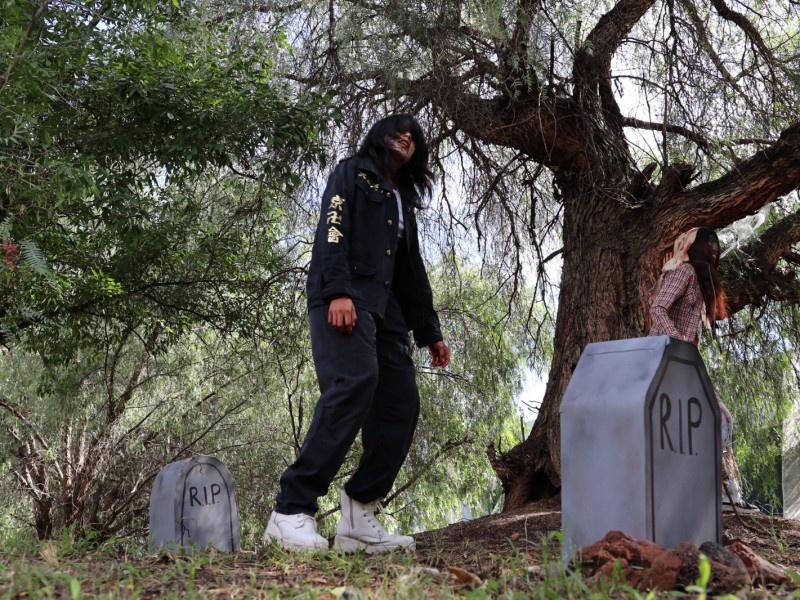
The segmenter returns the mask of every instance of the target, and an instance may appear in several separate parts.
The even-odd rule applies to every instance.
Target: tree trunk
[[[800,186],[800,123],[786,129],[777,143],[740,163],[736,170],[716,180],[687,190],[695,169],[680,163],[663,169],[659,185],[640,195],[641,181],[632,180],[627,189],[623,182],[624,164],[607,160],[608,152],[596,152],[592,160],[603,161],[601,168],[591,169],[609,179],[585,177],[575,181],[560,181],[564,196],[564,250],[553,359],[543,402],[532,432],[525,441],[499,457],[492,447],[488,456],[506,491],[505,511],[516,509],[530,501],[554,496],[560,488],[560,402],[580,354],[588,343],[647,335],[650,324],[649,314],[650,292],[659,274],[660,260],[678,233],[699,224],[711,227],[724,226],[756,210]],[[796,302],[800,295],[797,273],[777,267],[782,255],[795,265],[791,247],[800,240],[800,219],[793,214],[776,223],[748,249],[746,265],[733,260],[732,274],[724,280],[730,293],[729,310],[732,314],[748,304],[758,305],[765,297]]]
[[[506,494],[504,510],[515,510],[530,501],[554,496],[560,490],[560,401],[580,356],[587,343],[647,335],[649,327],[649,294],[659,274],[659,260],[664,249],[658,242],[664,235],[656,223],[644,224],[652,218],[652,208],[630,206],[627,190],[619,184],[624,180],[624,168],[617,164],[616,176],[606,185],[598,185],[589,176],[564,187],[564,248],[553,357],[543,402],[531,433],[526,440],[506,453],[498,455],[494,448],[489,448],[489,459],[500,478]],[[652,237],[642,238],[641,231],[652,231]],[[611,189],[617,189],[616,198],[608,197]],[[606,163],[605,174],[611,166]]]
[[[658,273],[658,268],[646,269],[647,257],[652,257],[651,266],[656,264],[660,248],[647,249],[647,240],[628,240],[622,225],[625,209],[623,194],[619,193],[619,202],[609,202],[607,198],[592,198],[593,187],[587,190],[576,188],[571,198],[565,198],[563,263],[552,361],[544,399],[532,432],[525,441],[500,457],[490,448],[490,459],[502,482],[506,493],[505,510],[513,510],[532,500],[553,496],[561,486],[560,410],[561,398],[583,350],[587,343],[644,335],[649,324],[645,310],[647,290],[652,286]]]

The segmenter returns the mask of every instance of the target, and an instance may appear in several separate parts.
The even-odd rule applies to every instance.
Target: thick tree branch
[[[730,313],[733,314],[748,306],[762,306],[766,299],[794,303],[800,302],[800,278],[795,264],[788,268],[780,266],[781,258],[792,262],[794,255],[792,249],[800,240],[800,213],[794,213],[776,223],[755,240],[724,260],[722,266],[723,275]]]
[[[777,63],[773,54],[754,25],[748,20],[746,16],[728,7],[724,0],[711,0],[711,4],[722,18],[737,25],[743,31],[766,60],[772,65]]]
[[[404,90],[419,103],[434,103],[445,111],[457,129],[485,142],[515,149],[550,167],[579,167],[588,164],[584,136],[578,128],[569,102],[557,99],[545,101],[540,98],[526,100],[515,104],[513,110],[509,110],[507,98],[501,97],[486,99],[463,91],[463,86],[454,76],[441,73],[423,80],[407,81]]]
[[[603,15],[578,50],[575,59],[573,71],[575,82],[574,98],[580,105],[585,106],[587,101],[586,94],[599,96],[604,111],[615,116],[620,114],[619,108],[613,96],[611,85],[611,62],[617,49],[636,23],[640,20],[655,2],[651,0],[621,0],[610,11]]]
[[[586,67],[593,67],[597,76],[609,71],[613,55],[624,39],[634,26],[654,4],[656,0],[621,0],[608,12],[602,16],[594,28],[587,36],[582,49],[585,54],[580,61],[576,61],[576,68],[581,69],[583,74],[587,73],[582,70]]]
[[[703,135],[688,128],[679,125],[659,123],[645,121],[633,118],[624,118],[622,125],[626,127],[654,131],[674,133],[683,137],[693,142],[703,149],[710,147],[710,141]]]
[[[671,239],[692,223],[701,223],[710,227],[723,227],[743,217],[754,213],[764,206],[786,194],[800,188],[800,121],[787,128],[775,144],[760,151],[717,180],[706,183],[672,196],[669,202],[664,202],[654,215],[654,222],[671,223],[665,237]],[[681,219],[675,219],[676,210],[681,214]]]

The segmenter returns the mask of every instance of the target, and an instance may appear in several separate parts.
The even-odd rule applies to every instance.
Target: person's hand
[[[438,341],[428,346],[431,356],[431,366],[438,367],[446,367],[450,362],[450,352],[449,348],[444,341]]]
[[[352,334],[353,328],[356,326],[357,318],[356,310],[351,298],[347,297],[342,297],[331,301],[328,314],[328,323],[338,331],[348,335]]]
[[[665,255],[663,261],[662,266],[665,266],[673,257],[673,253],[672,251],[668,251]]]

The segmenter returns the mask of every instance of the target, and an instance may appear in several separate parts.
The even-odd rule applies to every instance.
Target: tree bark
[[[387,70],[373,65],[371,52],[352,62],[334,46],[325,49],[337,55],[337,67],[353,66],[345,79],[334,73],[347,98],[360,106],[364,82],[374,82],[377,89],[414,113],[427,107],[429,116],[438,126],[432,148],[447,139],[474,159],[488,182],[503,178],[494,161],[486,160],[482,144],[513,150],[521,162],[534,162],[551,172],[556,189],[551,200],[560,202],[563,248],[552,361],[545,393],[533,431],[524,442],[504,453],[490,446],[488,456],[505,489],[507,510],[557,493],[560,486],[560,402],[580,354],[588,343],[647,335],[650,325],[649,296],[660,270],[662,257],[679,233],[694,226],[723,227],[800,187],[800,128],[794,111],[797,72],[787,51],[764,37],[780,20],[733,10],[722,0],[659,3],[654,0],[615,0],[602,15],[600,6],[587,13],[571,12],[560,20],[547,3],[516,0],[486,27],[466,3],[433,2],[435,18],[385,4],[344,0],[378,20],[385,11],[393,34],[401,31],[421,60],[411,69]],[[800,216],[780,222],[749,248],[747,263],[733,254],[723,272],[732,312],[772,299],[800,302],[800,284],[796,275],[800,257],[792,254],[792,246],[800,240]],[[642,166],[632,156],[625,128],[658,133],[661,153]],[[641,119],[641,107],[622,111],[617,102],[629,83],[640,88],[648,119]],[[730,158],[734,166],[728,174],[692,188],[700,169],[719,169]],[[743,47],[736,60],[717,50],[731,39]],[[743,162],[734,152],[734,147],[766,147]],[[698,153],[696,164],[675,163],[672,156],[692,156],[690,146]],[[753,127],[736,125],[746,109],[753,113]],[[625,64],[626,73],[613,76],[615,56]],[[776,122],[786,127],[779,140],[768,139],[776,136]],[[479,143],[477,149],[463,142],[463,135]],[[594,23],[584,37],[582,23]],[[697,107],[721,107],[719,113]],[[328,89],[330,78],[317,81]],[[649,181],[658,168],[659,180]]]
[[[574,183],[564,202],[564,250],[553,359],[544,398],[534,427],[526,440],[503,455],[490,448],[489,457],[506,491],[504,510],[515,510],[530,501],[554,496],[560,488],[560,402],[580,354],[588,343],[647,335],[650,326],[649,309],[650,292],[658,276],[661,257],[679,232],[694,226],[720,227],[751,213],[800,186],[800,124],[789,127],[774,146],[741,163],[737,170],[709,183],[687,190],[682,188],[691,178],[692,169],[680,164],[664,172],[660,185],[654,188],[639,206],[626,205],[629,196],[622,189],[615,202],[608,197],[609,188],[588,179]],[[800,217],[791,214],[760,236],[747,255],[753,257],[747,265],[732,263],[730,268],[723,270],[731,313],[761,302],[766,298],[797,301],[800,297],[797,269],[779,269],[776,264],[800,239]],[[607,161],[603,166],[607,175],[612,167]],[[619,181],[623,176],[620,171],[612,180]]]

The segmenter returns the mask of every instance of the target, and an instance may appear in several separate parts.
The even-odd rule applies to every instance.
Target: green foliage
[[[517,411],[513,398],[520,391],[526,353],[523,317],[517,313],[508,314],[507,299],[498,294],[493,281],[463,264],[457,276],[449,269],[437,269],[432,276],[436,302],[453,359],[446,374],[421,366],[420,391],[423,403],[417,439],[421,442],[413,447],[409,460],[412,469],[427,469],[422,476],[423,487],[414,491],[415,528],[443,526],[450,520],[461,518],[462,507],[469,507],[473,517],[489,513],[496,507],[499,484],[486,459],[486,447],[491,442],[498,442],[505,448],[520,440],[511,432],[517,430]],[[448,454],[435,458],[445,448]]]
[[[781,510],[781,460],[784,423],[789,413],[792,401],[797,395],[797,382],[794,362],[797,339],[780,324],[795,321],[798,317],[796,307],[781,307],[773,306],[759,314],[738,314],[723,326],[715,343],[707,352],[709,370],[716,387],[732,413],[735,455],[742,475],[744,492],[752,500],[756,501],[767,509],[777,512]]]
[[[518,440],[516,410],[513,399],[523,372],[525,353],[520,315],[507,315],[507,302],[495,292],[492,281],[465,267],[456,286],[453,277],[439,265],[431,271],[432,285],[446,340],[451,347],[453,361],[446,371],[430,368],[427,348],[418,350],[415,356],[422,405],[419,423],[409,457],[400,473],[386,509],[396,522],[389,526],[412,531],[427,530],[461,518],[462,507],[468,507],[475,517],[495,510],[500,494],[499,485],[484,453],[488,443],[494,441],[507,448]],[[292,318],[289,311],[285,320],[286,334],[269,347],[269,367],[254,376],[262,382],[269,372],[278,383],[270,396],[254,389],[258,399],[248,413],[248,421],[237,425],[241,436],[250,435],[255,440],[270,439],[270,443],[250,443],[223,453],[228,464],[247,472],[249,477],[238,479],[245,533],[243,537],[255,541],[261,533],[274,501],[281,472],[293,460],[308,427],[319,394],[311,359],[306,318]],[[338,488],[356,468],[361,444],[357,441],[326,497],[319,499],[323,518],[320,525],[323,535],[334,534],[339,499]],[[252,360],[257,361],[264,350],[255,348]]]
[[[272,468],[283,461],[281,414],[272,407],[282,395],[282,382],[277,373],[256,360],[251,343],[242,345],[240,337],[225,337],[206,329],[188,334],[164,351],[154,355],[135,337],[82,355],[80,362],[70,365],[46,364],[35,354],[16,352],[1,356],[4,377],[0,384],[0,427],[10,435],[0,436],[0,455],[11,476],[0,485],[10,513],[23,524],[35,521],[38,537],[53,537],[68,529],[75,539],[103,541],[114,535],[141,540],[146,532],[149,494],[155,475],[166,464],[197,453],[217,455],[229,465],[240,486],[243,521],[255,520],[250,509],[253,503],[265,500],[257,494],[251,499],[251,483],[262,494],[261,466]],[[16,483],[30,496],[28,504],[21,502]],[[73,497],[72,503],[53,502],[62,497]],[[15,535],[10,523],[5,535]],[[279,473],[268,473],[276,482]],[[265,339],[264,347],[276,345]]]
[[[286,552],[274,545],[260,546],[254,551],[228,555],[212,552],[196,555],[140,556],[138,551],[123,552],[115,539],[92,550],[63,537],[24,549],[8,549],[0,555],[0,592],[10,597],[76,597],[79,592],[89,597],[136,597],[156,594],[160,598],[206,597],[210,596],[276,598],[420,598],[523,599],[592,598],[598,600],[613,598],[649,599],[661,596],[636,591],[622,579],[613,580],[583,578],[579,569],[566,569],[557,558],[551,557],[546,541],[530,540],[532,553],[541,548],[543,559],[532,564],[529,555],[517,549],[500,554],[476,553],[491,574],[469,584],[451,575],[446,567],[455,566],[432,550],[419,555],[398,552],[379,555],[353,554],[344,556],[332,551],[308,555]]]
[[[283,31],[259,35],[243,46],[196,3],[147,1],[120,4],[8,1],[0,28],[0,160],[0,236],[3,246],[0,270],[0,341],[14,350],[1,356],[6,376],[0,385],[1,465],[14,478],[0,486],[16,511],[16,522],[34,523],[38,537],[51,537],[67,527],[78,536],[138,535],[145,525],[146,493],[159,467],[190,452],[253,442],[252,438],[226,439],[251,407],[255,389],[235,387],[255,369],[243,348],[271,344],[280,332],[281,301],[294,296],[295,263],[280,244],[282,209],[299,184],[298,169],[321,156],[316,139],[328,111],[325,97],[298,95],[275,74],[270,58],[285,41]],[[261,394],[273,390],[268,370]],[[28,495],[26,500],[13,493],[12,483]]]
[[[697,594],[698,600],[705,600],[708,592],[708,586],[711,576],[711,564],[707,557],[701,553],[698,568],[699,575],[695,584],[687,586],[685,591]]]
[[[295,165],[318,157],[315,134],[323,99],[311,97],[293,98],[290,90],[275,78],[268,57],[275,52],[267,36],[260,36],[245,50],[230,45],[224,28],[207,21],[198,5],[140,1],[117,6],[86,1],[76,5],[34,4],[20,0],[8,3],[8,16],[0,27],[0,44],[8,50],[0,86],[4,106],[0,118],[0,171],[4,173],[0,202],[4,239],[17,240],[22,251],[18,269],[7,270],[0,284],[5,302],[0,313],[0,324],[8,342],[28,344],[56,360],[68,360],[77,348],[91,346],[114,329],[119,337],[137,328],[145,338],[175,339],[193,323],[204,322],[221,329],[243,320],[243,329],[254,327],[242,296],[257,293],[266,283],[241,268],[245,265],[271,270],[271,222],[279,216],[268,205],[292,192],[298,183]],[[245,171],[254,179],[248,191],[242,181],[225,181],[231,170]]]

